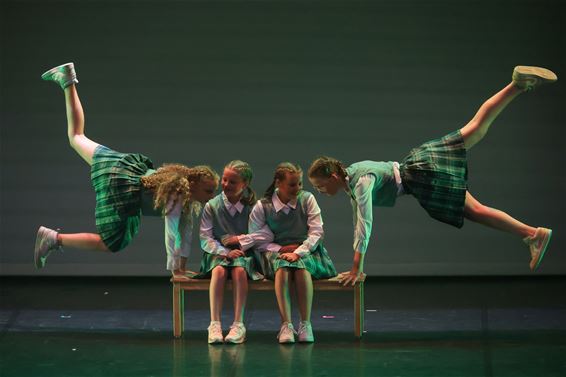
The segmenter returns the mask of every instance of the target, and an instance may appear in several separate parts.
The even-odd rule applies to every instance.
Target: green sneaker
[[[525,91],[529,91],[543,84],[548,83],[552,83],[558,80],[557,75],[553,72],[547,69],[541,67],[523,66],[515,66],[512,76],[512,80],[516,87]]]
[[[48,81],[53,81],[60,85],[62,89],[64,89],[71,85],[77,84],[78,82],[75,71],[73,62],[71,62],[53,68],[47,71],[41,75],[41,79]]]

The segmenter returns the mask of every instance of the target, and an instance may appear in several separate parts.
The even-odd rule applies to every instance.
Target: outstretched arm
[[[361,177],[356,184],[354,191],[355,200],[352,200],[352,204],[354,213],[354,242],[353,246],[354,254],[352,269],[348,272],[342,273],[339,276],[340,281],[345,285],[350,284],[354,285],[358,278],[363,274],[364,264],[364,259],[371,233],[373,220],[373,212],[372,193],[376,179],[374,175],[369,174]]]
[[[165,244],[167,256],[167,270],[171,271],[173,275],[184,275],[185,271],[186,263],[190,250],[189,248],[192,234],[192,230],[188,223],[181,224],[182,209],[181,200],[176,201],[172,199],[167,205],[168,211],[164,218],[165,226]]]

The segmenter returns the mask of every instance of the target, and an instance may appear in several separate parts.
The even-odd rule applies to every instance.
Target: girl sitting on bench
[[[252,208],[256,201],[255,193],[250,186],[253,174],[250,164],[236,159],[225,166],[221,180],[222,192],[206,204],[204,208],[200,228],[200,238],[201,246],[204,251],[202,259],[199,277],[211,277],[209,293],[211,322],[208,328],[208,343],[212,344],[225,342],[238,344],[244,342],[246,337],[246,329],[244,325],[244,314],[248,288],[248,278],[255,280],[260,280],[264,278],[258,271],[254,256],[253,249],[249,248],[244,252],[240,246],[235,244],[230,247],[223,246],[221,242],[234,235],[248,234],[249,216]],[[225,285],[228,276],[232,277],[234,305],[234,320],[226,337],[222,337],[221,319],[222,305]]]
[[[312,279],[330,278],[336,275],[336,270],[326,250],[322,245],[323,227],[320,209],[314,196],[309,192],[302,190],[302,169],[294,164],[285,161],[277,166],[273,182],[265,193],[264,198],[257,202],[250,216],[249,232],[260,232],[266,225],[273,235],[273,242],[261,244],[257,242],[257,248],[261,253],[262,272],[269,280],[275,280],[275,291],[281,318],[281,326],[278,337],[280,343],[295,343],[295,332],[291,319],[290,283],[294,281],[297,294],[301,322],[299,326],[298,335],[299,342],[314,342],[314,337],[310,320],[313,295]]]

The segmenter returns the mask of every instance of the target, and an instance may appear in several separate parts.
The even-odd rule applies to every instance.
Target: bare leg
[[[302,269],[297,269],[294,273],[297,296],[300,314],[302,321],[311,321],[311,314],[313,295],[313,288],[312,277],[310,273],[306,270]]]
[[[91,166],[92,163],[94,151],[99,144],[87,138],[84,134],[84,114],[77,90],[75,85],[71,85],[64,89],[68,127],[67,127],[69,143],[74,150]],[[58,234],[58,241],[62,246],[80,249],[84,249],[104,251],[110,251],[102,241],[98,234],[90,233],[78,233],[76,234]]]
[[[57,236],[58,243],[64,247],[68,247],[80,249],[94,250],[108,252],[110,251],[103,242],[99,234],[91,233],[62,234],[61,234],[59,233]]]
[[[488,131],[491,124],[506,106],[520,94],[524,92],[512,83],[510,84],[483,103],[476,114],[468,124],[460,129],[466,149],[470,149],[472,147],[482,139]]]
[[[468,192],[466,194],[464,214],[465,218],[470,220],[496,229],[523,237],[530,237],[534,235],[536,231],[536,228],[525,224],[515,219],[506,213],[496,209],[485,206],[478,201]]]
[[[221,313],[223,300],[224,290],[227,277],[227,270],[222,266],[216,266],[212,271],[212,275],[210,285],[209,293],[210,307],[211,317],[211,321],[216,321],[220,322],[221,318]]]
[[[234,267],[231,269],[231,273],[233,284],[234,313],[234,322],[243,322],[244,318],[245,308],[247,298],[248,288],[248,282],[246,270],[242,267]]]
[[[276,271],[275,276],[275,291],[282,323],[287,322],[291,322],[291,300],[289,290],[290,277],[290,273],[289,269],[285,268],[281,268]]]
[[[64,89],[68,129],[68,135],[70,146],[90,165],[92,165],[94,151],[99,144],[87,138],[84,134],[84,112],[75,85],[72,85]]]

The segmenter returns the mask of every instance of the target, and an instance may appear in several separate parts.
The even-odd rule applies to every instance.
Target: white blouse
[[[217,240],[213,237],[213,225],[212,210],[210,204],[207,202],[204,208],[200,225],[200,244],[202,249],[209,254],[222,255],[227,255],[231,250],[225,247]],[[231,217],[235,217],[236,213],[241,213],[245,206],[239,201],[235,204],[231,203],[222,191],[222,196],[223,202]]]
[[[259,252],[271,251],[278,252],[282,246],[272,242],[273,238],[273,234],[267,225],[262,203],[259,200],[254,207],[250,215],[249,230],[250,234],[244,236],[239,240],[243,248],[249,244],[256,244]],[[315,249],[321,241],[324,233],[320,207],[318,205],[314,196],[310,195],[307,199],[307,213],[308,237],[294,252],[302,257],[306,255],[311,251]],[[272,202],[276,212],[282,211],[286,214],[297,208],[297,200],[290,201],[286,204],[280,201],[276,191],[272,197]]]

